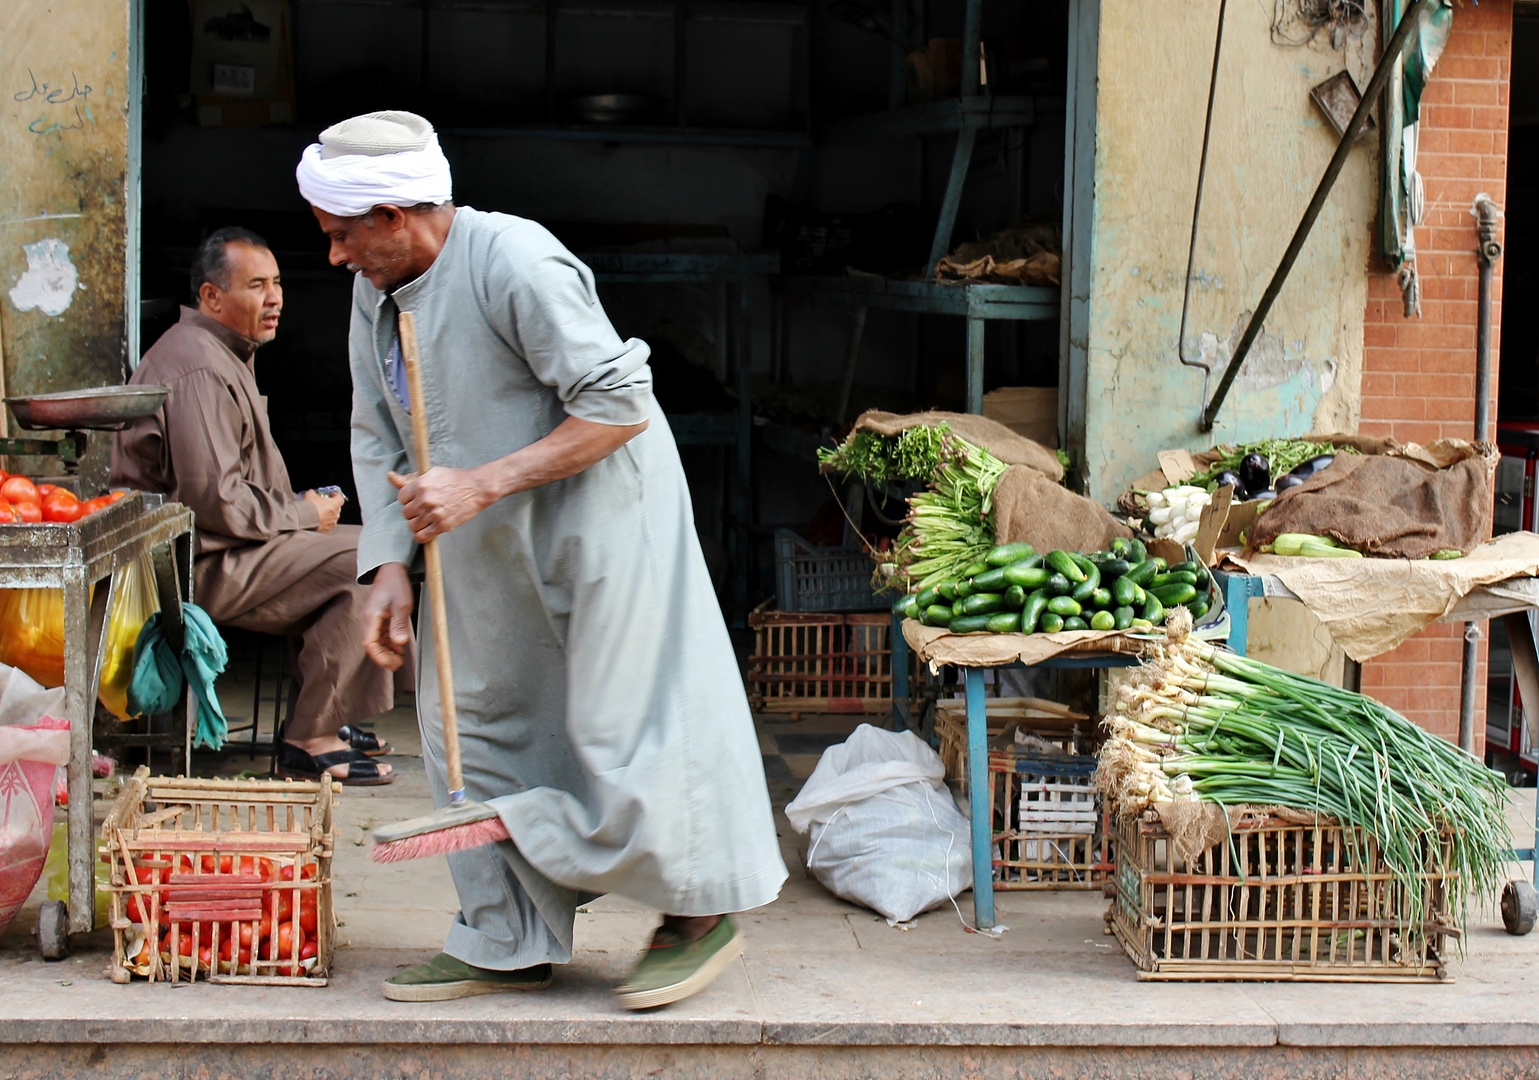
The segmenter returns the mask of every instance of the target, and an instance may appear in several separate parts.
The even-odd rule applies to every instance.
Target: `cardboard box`
[[[1050,449],[1058,449],[1058,392],[1056,388],[1009,387],[998,389],[985,394],[983,400],[983,417],[1002,423],[1013,431]]]
[[[195,99],[200,127],[248,127],[294,123],[294,85],[287,0],[192,0],[192,42],[189,87]]]

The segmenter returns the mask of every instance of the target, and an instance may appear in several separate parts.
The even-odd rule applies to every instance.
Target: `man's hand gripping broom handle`
[[[430,540],[424,546],[428,591],[450,800],[451,804],[462,802],[465,797],[457,722],[457,718],[440,550],[436,540]],[[410,404],[416,468],[419,475],[431,468],[428,424],[423,400],[418,343],[412,313],[403,311],[399,315],[399,330]]]

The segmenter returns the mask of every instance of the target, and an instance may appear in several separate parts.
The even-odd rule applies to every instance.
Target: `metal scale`
[[[160,386],[118,385],[27,396],[4,397],[4,402],[10,409],[20,429],[31,432],[60,431],[62,435],[56,439],[0,437],[0,456],[37,456],[58,458],[66,474],[75,475],[88,447],[90,431],[119,431],[130,422],[152,415],[159,409],[170,391]]]

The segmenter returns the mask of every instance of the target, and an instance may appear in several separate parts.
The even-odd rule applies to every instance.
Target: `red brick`
[[[1473,154],[1485,156],[1492,154],[1498,134],[1488,131],[1470,130],[1443,132],[1447,152],[1459,154]],[[1425,137],[1422,142],[1422,153],[1431,150]]]
[[[1474,402],[1449,399],[1427,399],[1424,403],[1425,419],[1443,421],[1461,421],[1467,426],[1474,421]]]
[[[1364,398],[1375,397],[1388,397],[1393,395],[1394,389],[1394,379],[1391,374],[1380,372],[1365,372],[1362,377],[1362,393]]]
[[[1364,345],[1371,348],[1380,347],[1394,347],[1396,343],[1396,328],[1392,325],[1388,325],[1381,323],[1368,323],[1364,329]]]
[[[1495,72],[1491,72],[1491,81],[1478,81],[1479,75],[1471,80],[1461,79],[1452,83],[1454,101],[1458,104],[1481,105],[1500,105],[1505,103],[1501,86],[1494,78]],[[1440,63],[1434,74],[1434,79],[1444,75]]]

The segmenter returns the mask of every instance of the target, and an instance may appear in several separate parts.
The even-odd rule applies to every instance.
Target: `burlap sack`
[[[1311,825],[1329,820],[1312,811],[1276,806],[1263,807],[1244,805],[1222,807],[1214,803],[1188,800],[1154,804],[1153,808],[1162,825],[1170,835],[1174,853],[1190,870],[1205,852],[1217,845],[1227,843],[1234,830],[1247,815],[1278,818],[1292,824]]]
[[[1055,482],[1063,480],[1064,470],[1054,451],[1011,430],[999,422],[978,415],[933,411],[911,414],[898,414],[869,410],[858,417],[853,428],[891,437],[911,427],[947,424],[954,433],[971,444],[981,447],[1006,464],[1024,466],[1035,470]]]
[[[1071,491],[1031,468],[1016,466],[1009,469],[997,484],[993,494],[996,543],[1028,542],[1040,552],[1059,550],[1083,552],[1106,550],[1116,536],[1132,538],[1133,532],[1110,515],[1099,503]]]
[[[1252,547],[1269,543],[1282,533],[1322,534],[1368,555],[1391,558],[1420,559],[1438,551],[1456,549],[1467,554],[1492,537],[1493,484],[1499,453],[1493,445],[1442,439],[1426,447],[1407,446],[1387,455],[1339,455],[1333,464],[1302,485],[1284,492],[1257,520],[1249,535]]]

